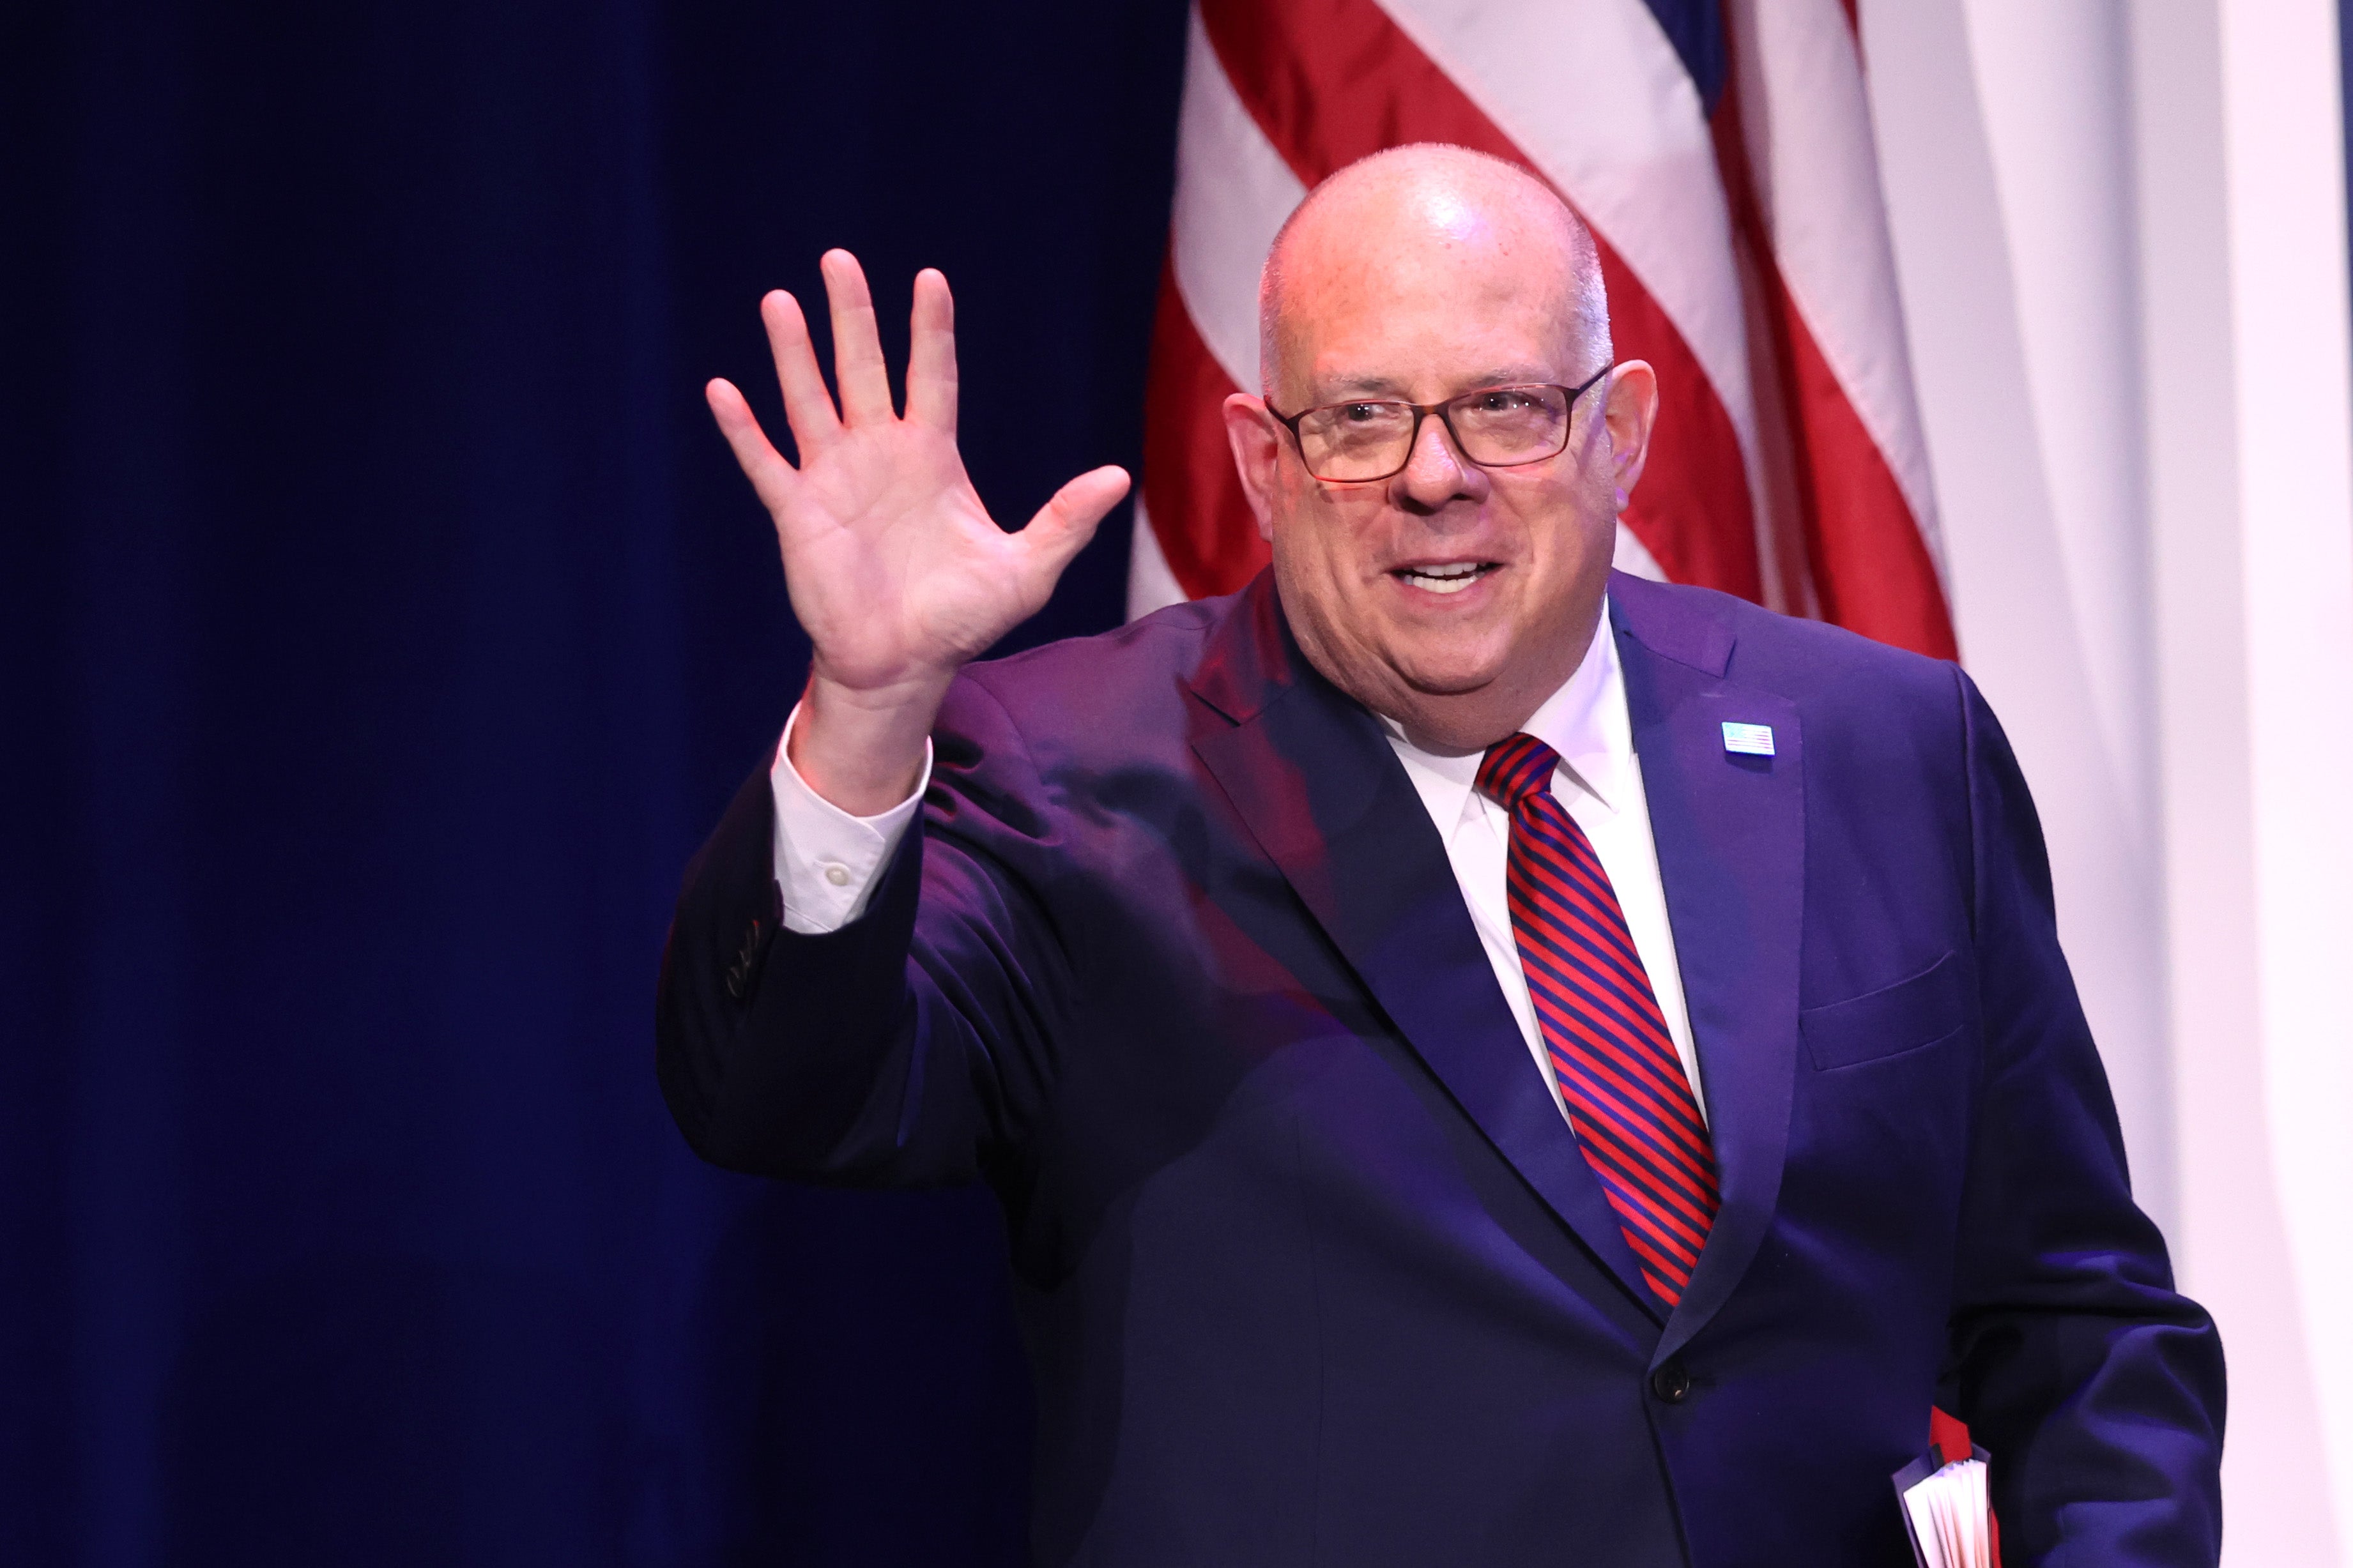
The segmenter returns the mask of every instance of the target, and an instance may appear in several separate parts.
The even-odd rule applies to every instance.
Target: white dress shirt
[[[1539,707],[1522,729],[1552,747],[1561,759],[1551,790],[1589,840],[1610,881],[1704,1119],[1706,1110],[1622,680],[1606,604],[1592,641],[1571,679]],[[1568,1114],[1538,1027],[1508,909],[1505,885],[1511,814],[1474,787],[1482,754],[1447,756],[1425,752],[1407,742],[1398,723],[1383,716],[1382,726],[1438,830],[1491,964],[1544,1081]]]
[[[1606,606],[1588,650],[1572,678],[1537,710],[1524,728],[1560,754],[1553,792],[1587,835],[1609,876],[1704,1117],[1705,1106],[1622,681]],[[796,707],[770,769],[776,810],[775,868],[787,931],[813,934],[835,931],[863,913],[879,873],[918,809],[932,767],[930,749],[913,795],[878,816],[854,817],[815,794],[787,760]],[[1543,1081],[1567,1114],[1538,1028],[1505,900],[1510,814],[1474,788],[1481,755],[1444,756],[1409,743],[1398,723],[1383,716],[1382,727],[1437,828],[1483,947]]]
[[[823,934],[839,929],[863,914],[879,872],[916,813],[931,775],[934,753],[927,739],[923,770],[910,796],[880,816],[855,817],[815,793],[788,760],[789,743],[799,711],[797,703],[783,731],[770,771],[776,823],[774,848],[775,876],[782,895],[785,929],[805,934]]]

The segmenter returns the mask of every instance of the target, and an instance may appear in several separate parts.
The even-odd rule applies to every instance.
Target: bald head
[[[1342,168],[1314,187],[1280,229],[1262,268],[1260,289],[1261,391],[1279,404],[1311,370],[1302,361],[1319,304],[1330,295],[1356,296],[1395,285],[1400,273],[1473,263],[1498,269],[1553,305],[1572,359],[1607,364],[1611,352],[1606,300],[1596,246],[1588,229],[1549,187],[1515,164],[1467,148],[1419,142],[1377,153]]]
[[[1415,744],[1465,756],[1514,731],[1577,670],[1599,623],[1620,511],[1641,472],[1657,402],[1657,378],[1642,361],[1614,359],[1594,238],[1547,187],[1514,165],[1458,147],[1418,144],[1381,153],[1344,169],[1313,191],[1277,237],[1261,279],[1261,397],[1236,392],[1221,406],[1237,473],[1267,542],[1280,607],[1307,661],[1343,692],[1399,724]]]

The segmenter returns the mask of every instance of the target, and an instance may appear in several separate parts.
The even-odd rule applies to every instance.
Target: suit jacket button
[[[1688,1373],[1679,1360],[1671,1358],[1652,1373],[1650,1381],[1651,1392],[1662,1402],[1671,1405],[1682,1404],[1690,1394],[1692,1384]]]

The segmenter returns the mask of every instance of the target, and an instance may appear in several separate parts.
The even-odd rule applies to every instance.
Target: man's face
[[[1227,415],[1238,458],[1270,542],[1283,605],[1308,657],[1345,690],[1399,721],[1422,743],[1469,750],[1507,734],[1572,673],[1592,634],[1611,556],[1616,513],[1638,468],[1653,393],[1648,367],[1635,363],[1598,383],[1571,407],[1567,446],[1556,457],[1519,466],[1483,468],[1468,460],[1436,415],[1423,420],[1404,469],[1385,480],[1333,484],[1312,477],[1294,441],[1253,398],[1234,398]],[[1386,236],[1360,216],[1301,234],[1290,252],[1273,401],[1282,414],[1364,398],[1435,404],[1493,386],[1583,384],[1606,363],[1576,321],[1568,261],[1551,224],[1518,222],[1470,206],[1410,213]]]

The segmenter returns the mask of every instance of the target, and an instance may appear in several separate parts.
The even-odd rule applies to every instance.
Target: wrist
[[[812,791],[832,805],[855,816],[877,816],[903,802],[922,774],[927,740],[953,675],[915,679],[886,688],[850,688],[813,673],[792,729],[787,756],[792,766]]]

